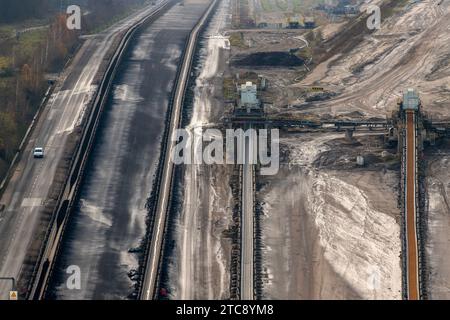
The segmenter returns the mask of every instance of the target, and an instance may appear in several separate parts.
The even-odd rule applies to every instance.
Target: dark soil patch
[[[259,67],[257,66],[266,67],[290,67],[301,66],[304,64],[304,60],[300,58],[295,55],[285,52],[258,52],[242,57],[238,57],[234,62],[235,65],[240,66],[250,66]]]

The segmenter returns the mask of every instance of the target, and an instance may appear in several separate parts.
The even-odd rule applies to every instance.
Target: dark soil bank
[[[259,67],[257,66],[266,67],[291,67],[300,66],[304,64],[304,60],[300,58],[295,55],[285,52],[258,52],[242,57],[237,58],[234,64],[238,66],[252,66]]]

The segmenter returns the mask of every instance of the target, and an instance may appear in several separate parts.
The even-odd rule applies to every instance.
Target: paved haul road
[[[106,106],[80,191],[80,200],[76,203],[70,224],[66,231],[50,288],[50,297],[58,300],[75,299],[126,299],[133,290],[133,282],[126,276],[130,269],[137,269],[138,265],[137,256],[127,250],[138,247],[145,234],[145,220],[148,213],[145,206],[153,185],[155,172],[160,156],[160,146],[164,130],[169,97],[173,87],[177,66],[188,35],[207,7],[208,0],[191,2],[186,1],[184,6],[175,5],[137,35],[130,44],[130,49],[120,66],[119,71],[114,81],[110,101]],[[68,290],[65,284],[67,277],[66,268],[71,265],[78,265],[81,271],[81,290]]]
[[[417,233],[416,224],[417,218],[416,207],[416,136],[415,115],[413,111],[407,111],[407,125],[406,129],[407,141],[407,155],[406,164],[407,168],[406,195],[406,212],[407,252],[407,281],[408,285],[407,292],[409,300],[416,300],[420,299],[419,286],[418,248],[417,241]]]
[[[0,277],[19,277],[29,244],[42,215],[43,204],[47,197],[54,177],[57,166],[63,155],[63,150],[69,136],[77,125],[89,99],[92,95],[95,89],[92,83],[95,75],[102,60],[113,42],[116,35],[141,19],[156,9],[158,6],[149,6],[98,35],[87,40],[77,54],[69,69],[64,73],[59,86],[48,102],[25,149],[22,157],[0,201],[0,207],[4,206],[4,210],[0,214]],[[46,154],[45,159],[37,160],[32,157],[32,149],[37,146],[44,147]],[[0,282],[0,300],[9,298],[10,283]]]
[[[245,162],[243,166],[242,197],[241,237],[241,293],[241,300],[254,300],[254,193],[253,186],[254,160],[253,158],[255,154],[253,150],[255,146],[254,136],[250,136],[250,138],[245,140],[244,146]]]

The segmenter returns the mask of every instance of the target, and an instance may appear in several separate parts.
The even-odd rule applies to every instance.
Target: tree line
[[[41,30],[24,33],[16,37],[0,42],[0,182],[4,176],[31,121],[39,105],[48,86],[45,75],[49,73],[59,73],[70,55],[78,45],[78,31],[67,30],[65,9],[68,4],[78,4],[82,6],[84,12],[89,11],[90,14],[84,17],[83,22],[86,28],[94,29],[106,23],[114,17],[121,14],[131,5],[142,4],[144,0],[16,0],[0,0],[0,25],[7,23],[20,23],[25,22],[29,19],[46,19],[48,27]]]
[[[19,0],[21,1],[13,0],[0,0],[0,23],[14,23],[23,21],[27,19],[41,19],[46,17],[48,13],[54,11],[57,7],[61,0]]]
[[[122,11],[128,7],[145,3],[147,0],[62,0],[0,0],[0,24],[21,22],[30,19],[44,19],[59,12],[65,11],[68,6],[74,4],[79,5],[84,9],[93,13],[96,17],[101,19],[113,16]]]

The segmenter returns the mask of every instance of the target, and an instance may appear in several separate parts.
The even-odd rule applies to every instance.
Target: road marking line
[[[43,198],[24,198],[22,202],[21,208],[22,207],[35,207],[42,206],[43,204]]]

